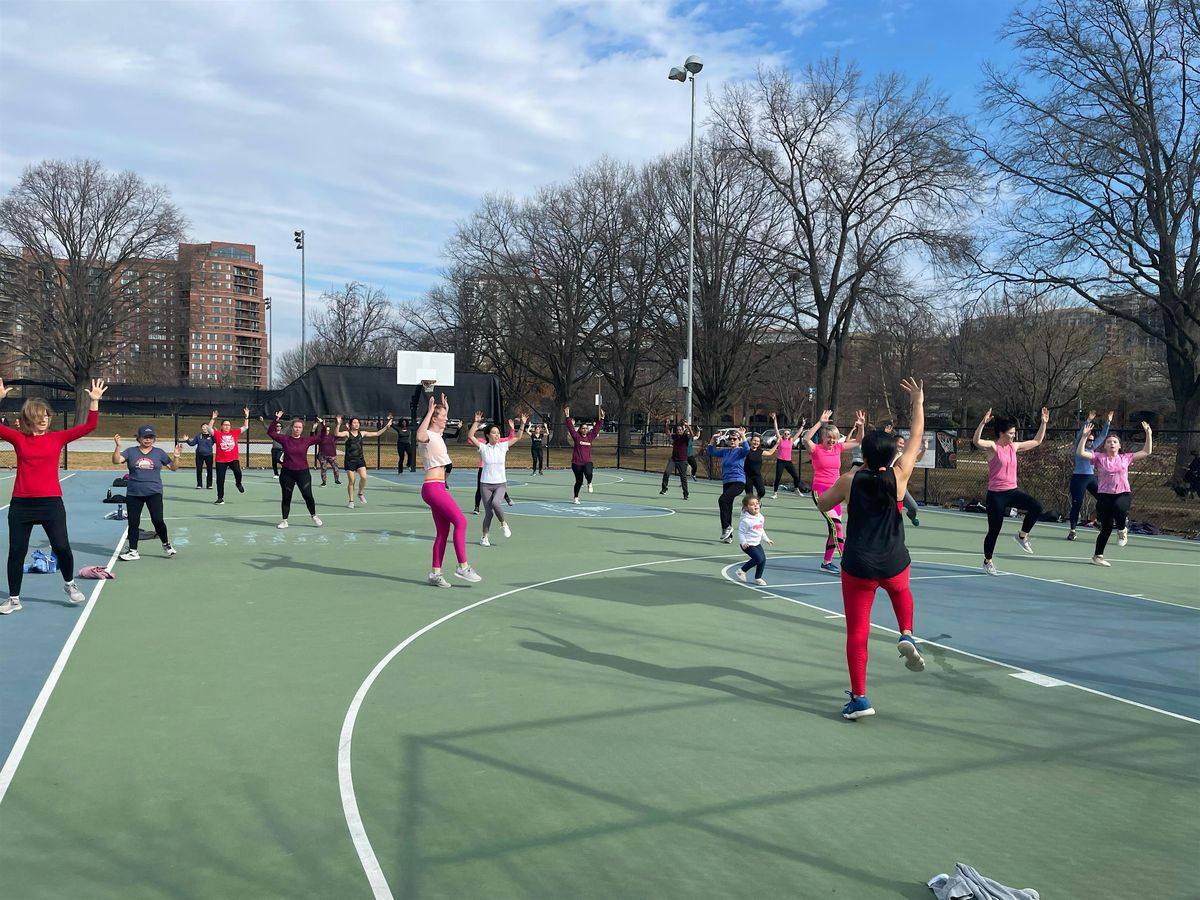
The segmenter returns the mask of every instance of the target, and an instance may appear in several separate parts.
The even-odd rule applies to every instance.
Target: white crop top
[[[451,464],[452,460],[447,450],[442,434],[428,431],[428,442],[420,445],[420,451],[423,458],[423,468],[427,470],[431,468],[443,466]]]

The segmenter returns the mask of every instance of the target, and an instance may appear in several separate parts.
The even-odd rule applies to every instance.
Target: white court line
[[[840,579],[828,577],[824,580],[811,582],[770,584],[767,586],[780,588],[785,587],[832,586],[840,586]],[[947,575],[917,576],[910,576],[910,581],[989,577],[983,572],[970,573]],[[786,558],[776,556],[775,559]]]
[[[103,579],[98,581],[46,680],[0,772],[0,804],[4,798],[43,712],[87,621],[95,608],[100,594],[109,579]],[[127,528],[121,535],[105,568],[111,570],[127,535]]]
[[[345,819],[356,851],[376,900],[392,900],[393,895],[366,833],[359,809],[353,782],[351,759],[353,733],[359,711],[368,692],[387,665],[401,652],[418,638],[457,616],[491,602],[517,593],[575,579],[641,567],[715,559],[729,559],[729,553],[720,555],[670,559],[638,563],[569,575],[514,589],[483,599],[456,610],[425,626],[405,639],[379,661],[357,690],[347,711],[339,737],[337,764],[339,786]]]
[[[420,515],[429,515],[428,509],[398,510],[374,510],[370,512],[357,511],[325,512],[318,506],[318,516],[323,519],[342,516],[349,517]],[[277,521],[280,517],[278,513],[268,514],[238,514],[235,510],[230,510],[234,518],[250,520],[265,519],[269,521]],[[217,514],[203,515],[163,516],[166,521],[196,520],[217,520]],[[299,508],[307,514],[302,504]]]
[[[1064,680],[1062,684],[1105,698],[1195,724],[1200,725],[1200,720],[1188,716],[1145,704]],[[923,638],[918,638],[919,643],[926,644],[984,662],[992,664],[1040,678],[1050,677],[1025,668]],[[819,612],[828,614],[829,610],[824,607],[776,594],[766,588],[738,582],[727,574],[730,566],[722,569],[722,576],[738,587],[751,589],[758,593],[809,608]],[[899,630],[871,623],[871,627],[887,633],[900,636]]]
[[[1167,561],[1150,561],[1129,559],[1122,561],[1130,565],[1156,565],[1194,567],[1200,567],[1200,563],[1171,562]],[[1047,556],[1039,554],[1034,554],[1036,559],[1071,561],[1091,565],[1089,556]],[[919,550],[914,551],[927,555],[981,555],[979,551]],[[1012,558],[1024,558],[1018,556]]]

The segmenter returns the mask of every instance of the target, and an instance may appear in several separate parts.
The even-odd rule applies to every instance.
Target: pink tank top
[[[987,468],[988,474],[987,486],[989,491],[1003,491],[1015,489],[1017,485],[1016,472],[1017,468],[1015,444],[1010,444],[1003,446],[997,444],[994,449],[994,455],[989,459]]]
[[[793,441],[789,439],[781,439],[779,443],[778,455],[777,459],[784,461],[792,461],[793,457]]]
[[[1092,461],[1097,481],[1097,487],[1098,493],[1109,494],[1119,494],[1131,491],[1128,479],[1128,471],[1133,454],[1120,454],[1111,458],[1106,454],[1097,453]]]
[[[843,450],[843,442],[838,442],[832,448],[828,448],[823,444],[815,444],[810,454],[813,467],[813,484],[827,489],[836,482],[841,473],[841,458]]]

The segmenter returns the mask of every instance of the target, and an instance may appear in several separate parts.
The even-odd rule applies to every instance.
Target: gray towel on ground
[[[1040,894],[1032,888],[1018,889],[1008,887],[980,874],[977,870],[966,864],[956,863],[954,875],[937,875],[927,883],[938,900],[1040,900]]]

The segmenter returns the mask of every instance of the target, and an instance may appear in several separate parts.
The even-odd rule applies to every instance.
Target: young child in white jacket
[[[750,568],[755,567],[754,583],[759,586],[768,584],[763,578],[766,562],[765,552],[761,545],[763,542],[773,545],[773,541],[764,530],[764,518],[760,511],[760,501],[756,496],[748,495],[743,499],[738,531],[739,542],[742,549],[749,556],[749,560],[736,571],[736,577],[743,582],[747,581],[747,574]]]

